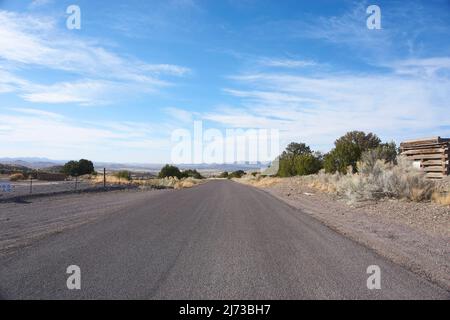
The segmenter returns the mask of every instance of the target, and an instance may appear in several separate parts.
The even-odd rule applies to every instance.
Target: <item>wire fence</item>
[[[127,188],[131,187],[120,183],[108,183],[106,177],[106,171],[104,170],[100,179],[95,182],[91,180],[81,179],[78,177],[72,177],[63,181],[54,181],[36,180],[31,177],[26,180],[15,181],[11,181],[7,178],[3,179],[0,178],[0,201],[34,195],[50,195],[55,194],[88,191],[96,191],[114,189]]]

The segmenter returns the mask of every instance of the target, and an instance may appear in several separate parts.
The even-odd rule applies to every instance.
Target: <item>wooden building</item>
[[[414,161],[414,165],[426,172],[427,178],[434,179],[440,179],[450,174],[449,158],[450,142],[450,138],[445,138],[435,137],[433,138],[421,139],[405,141],[400,144],[400,151],[402,155],[406,155],[410,159]]]

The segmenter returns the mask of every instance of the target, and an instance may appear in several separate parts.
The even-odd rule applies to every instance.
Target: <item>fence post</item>
[[[33,178],[34,177],[30,176],[30,194],[32,194],[32,184]]]
[[[103,171],[103,187],[105,190],[106,186],[106,168],[104,168]]]
[[[75,192],[77,190],[78,178],[78,176],[74,176],[76,177],[75,186]]]

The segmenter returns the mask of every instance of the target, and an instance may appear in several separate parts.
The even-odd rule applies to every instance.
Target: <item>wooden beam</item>
[[[420,149],[404,151],[401,153],[407,155],[424,154],[434,154],[438,153],[443,154],[446,150],[447,149],[439,148],[434,148],[430,149]]]

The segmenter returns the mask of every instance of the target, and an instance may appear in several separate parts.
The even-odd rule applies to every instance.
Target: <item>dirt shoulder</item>
[[[283,178],[272,184],[259,186],[264,190],[306,213],[310,214],[331,228],[362,244],[373,249],[381,255],[425,277],[449,290],[450,286],[450,208],[432,203],[416,203],[407,201],[387,200],[367,202],[351,205],[331,195],[320,192],[307,186],[301,178]]]
[[[102,193],[88,193],[57,195],[24,200],[16,202],[4,203],[0,203],[0,256],[14,251],[19,248],[30,244],[39,239],[49,235],[61,232],[67,229],[91,222],[106,216],[117,212],[124,208],[141,204],[146,201],[151,201],[152,197],[158,196],[161,192],[172,192],[169,190],[151,190],[147,191],[129,190],[123,191],[113,191]]]

